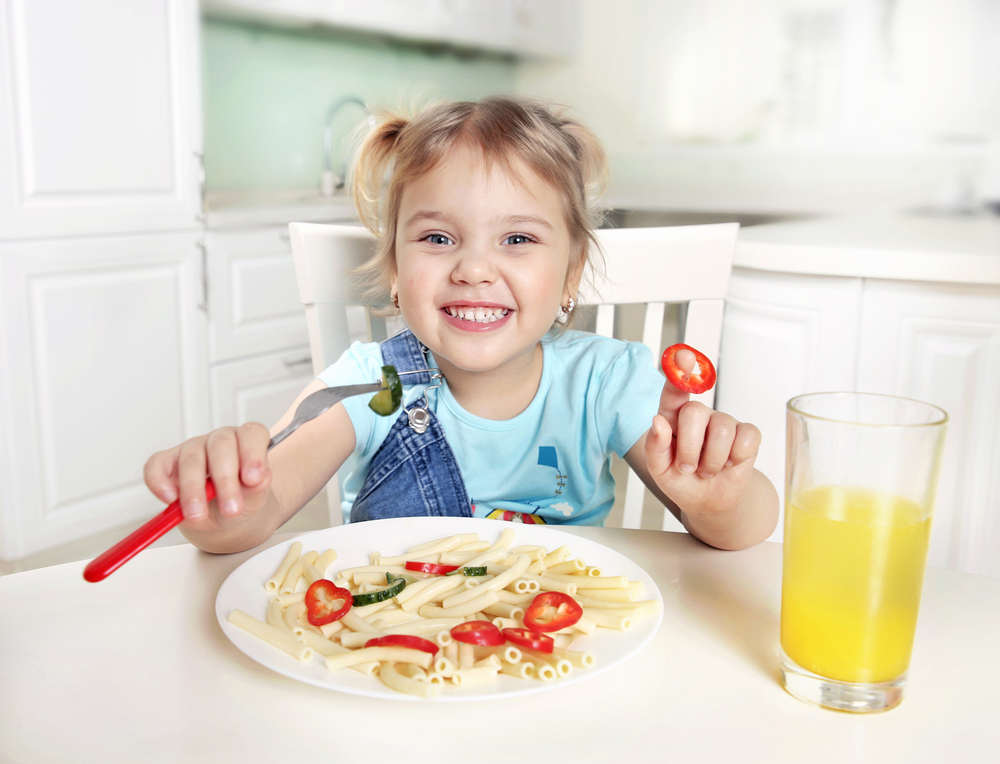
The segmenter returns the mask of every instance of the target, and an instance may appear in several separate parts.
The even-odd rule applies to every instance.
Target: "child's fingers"
[[[240,480],[245,489],[255,495],[267,487],[270,475],[267,457],[267,450],[270,443],[270,435],[266,427],[260,423],[250,422],[240,426],[236,432],[239,453],[240,471]]]
[[[755,425],[748,423],[739,423],[737,429],[730,455],[728,466],[740,465],[748,460],[755,460],[758,453],[762,438],[760,430]]]
[[[207,477],[207,464],[205,448],[207,437],[203,436],[186,441],[181,445],[177,461],[179,498],[185,519],[195,522],[203,520],[208,515],[208,504],[205,493],[205,485]]]
[[[177,462],[180,445],[170,449],[156,453],[148,459],[144,466],[143,475],[145,483],[150,491],[163,502],[169,504],[178,498],[176,479],[177,473]]]
[[[699,465],[707,429],[713,411],[703,404],[696,402],[690,402],[678,411],[678,421],[675,429],[676,443],[675,463],[678,471],[684,474],[693,474]]]
[[[206,445],[206,453],[209,473],[215,486],[217,504],[220,514],[224,517],[232,517],[240,513],[243,507],[242,487],[240,481],[240,456],[235,428],[223,428],[214,431],[209,435]]]
[[[698,474],[706,478],[715,477],[723,468],[732,463],[732,451],[739,423],[732,416],[720,412],[716,412],[711,415],[708,426],[699,466]]]
[[[662,415],[655,415],[652,421],[650,429],[646,436],[645,447],[647,466],[649,473],[654,479],[664,476],[670,468],[673,458],[673,447],[672,429],[667,420]]]

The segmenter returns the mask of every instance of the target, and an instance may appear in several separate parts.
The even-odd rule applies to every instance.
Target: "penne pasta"
[[[405,647],[365,647],[347,652],[338,655],[326,657],[327,669],[336,670],[369,661],[409,663],[413,663],[425,669],[429,667],[433,656],[429,653]]]
[[[303,569],[306,564],[315,562],[319,555],[314,551],[310,551],[295,561],[289,569],[280,587],[280,593],[285,594],[294,592],[301,577]]]
[[[601,628],[625,631],[645,616],[661,612],[660,600],[641,600],[645,586],[624,576],[604,576],[599,568],[587,565],[582,558],[571,559],[567,544],[550,552],[540,545],[513,546],[515,530],[505,526],[493,545],[474,534],[458,534],[411,546],[402,555],[369,554],[370,564],[340,570],[328,578],[355,595],[387,589],[386,574],[407,575],[410,582],[396,596],[375,604],[351,607],[339,620],[318,627],[308,622],[305,588],[323,577],[338,558],[336,550],[304,551],[300,542],[293,543],[264,589],[274,595],[268,602],[266,624],[238,610],[230,614],[230,622],[302,661],[320,654],[329,671],[350,668],[369,677],[378,676],[387,688],[422,698],[437,698],[444,683],[467,687],[494,682],[502,675],[550,682],[570,676],[574,669],[589,669],[597,664],[593,652],[571,648],[574,638]],[[465,621],[487,621],[499,629],[523,629],[525,609],[541,591],[559,591],[575,598],[585,612],[574,625],[549,634],[556,644],[551,655],[508,642],[487,648],[456,641],[450,630]],[[411,561],[486,568],[485,576],[439,575],[406,570],[405,563]],[[372,638],[397,635],[431,640],[438,648],[436,655],[407,646],[386,645],[365,647]]]
[[[456,670],[452,677],[452,682],[459,687],[466,687],[485,684],[497,681],[500,669],[489,666],[481,666]]]
[[[229,622],[258,638],[282,650],[302,662],[310,661],[314,653],[313,649],[298,641],[290,631],[277,628],[271,625],[258,620],[239,610],[233,610],[228,617]]]
[[[291,545],[284,559],[272,577],[265,582],[265,590],[269,593],[273,593],[277,591],[291,567],[299,558],[303,547],[301,542],[295,541]]]

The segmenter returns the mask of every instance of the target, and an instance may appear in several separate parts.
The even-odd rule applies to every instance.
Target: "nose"
[[[455,283],[462,284],[476,285],[493,283],[497,278],[497,268],[486,243],[471,242],[456,251],[456,259],[451,277]]]

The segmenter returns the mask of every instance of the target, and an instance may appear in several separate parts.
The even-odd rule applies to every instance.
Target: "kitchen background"
[[[953,416],[930,559],[936,565],[1000,577],[1000,216],[1000,4],[1000,0],[671,0],[169,0],[136,1],[0,0],[0,573],[95,555],[160,509],[141,483],[147,455],[216,426],[254,419],[271,422],[314,375],[287,242],[287,222],[350,220],[351,207],[338,187],[351,132],[370,108],[438,97],[473,99],[495,92],[522,92],[568,104],[602,137],[612,162],[611,219],[619,226],[738,220],[742,225],[720,364],[720,406],[761,426],[768,443],[759,464],[781,489],[784,401],[794,393],[834,386],[906,394],[939,402]],[[287,528],[323,527],[329,519],[321,496]]]

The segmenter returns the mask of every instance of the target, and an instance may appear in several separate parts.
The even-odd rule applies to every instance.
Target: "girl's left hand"
[[[690,395],[675,388],[667,381],[661,394],[658,413],[654,418],[645,442],[646,465],[650,476],[664,493],[687,515],[720,515],[737,507],[744,498],[754,472],[753,467],[761,441],[760,431],[752,424],[738,422],[734,417],[690,400]]]

